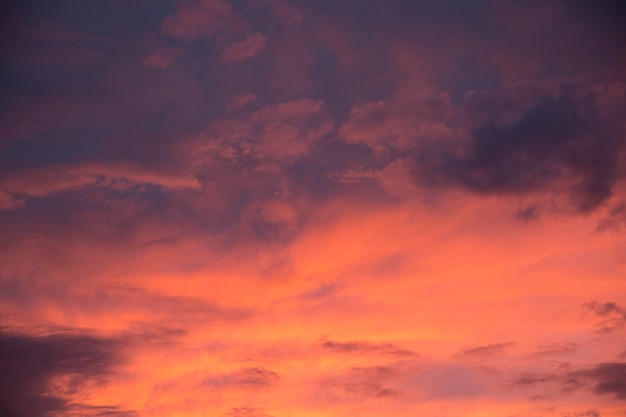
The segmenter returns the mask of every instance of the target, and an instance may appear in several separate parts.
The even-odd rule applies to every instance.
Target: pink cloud
[[[46,166],[34,169],[15,172],[4,176],[0,181],[0,201],[5,209],[11,209],[23,205],[22,197],[41,197],[63,191],[76,190],[92,185],[116,189],[125,188],[135,185],[145,185],[149,184],[171,189],[198,188],[200,184],[196,178],[190,175],[166,173],[148,170],[128,164],[120,163],[109,165],[94,163],[72,166]]]
[[[257,99],[256,95],[252,93],[244,93],[235,96],[231,99],[226,108],[227,112],[230,112],[240,110],[247,105],[256,101]]]
[[[290,4],[285,0],[273,0],[273,12],[275,17],[282,22],[288,24],[294,24],[301,23],[303,19],[303,12],[299,9],[295,7]]]
[[[303,18],[303,13],[301,9],[295,7],[286,0],[252,0],[247,3],[249,8],[256,11],[265,9],[268,5],[271,9],[271,15],[284,24],[297,24],[302,22]]]
[[[449,95],[443,91],[432,90],[419,92],[414,95],[401,95],[389,99],[365,103],[354,107],[350,112],[348,120],[339,128],[339,135],[349,142],[363,144],[377,150],[392,147],[403,150],[414,148],[430,140],[440,140],[451,137],[454,132],[451,122],[454,110],[451,105]]]
[[[192,41],[202,36],[211,35],[228,24],[229,20],[233,17],[233,13],[228,3],[221,0],[203,0],[195,1],[183,0],[178,6],[175,14],[168,17],[163,21],[162,26],[163,31],[168,35],[188,41]]]
[[[184,53],[184,50],[181,48],[173,47],[169,47],[160,47],[156,49],[144,58],[143,63],[145,65],[163,69],[167,69],[174,61]]]
[[[183,144],[181,152],[188,153],[195,166],[211,165],[227,161],[238,163],[243,160],[251,158],[258,160],[277,161],[288,161],[305,154],[313,143],[332,131],[333,125],[322,102],[306,99],[265,106],[245,119],[225,118],[217,120],[210,125],[205,133],[200,134]]]
[[[224,63],[240,61],[247,59],[259,54],[265,47],[267,42],[266,37],[259,33],[255,32],[247,36],[244,40],[232,43],[224,49],[219,60]]]

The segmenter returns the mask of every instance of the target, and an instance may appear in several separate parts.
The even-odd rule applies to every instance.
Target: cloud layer
[[[623,6],[619,2],[402,0],[352,2],[272,0],[114,0],[97,5],[61,0],[53,4],[9,2],[0,29],[0,357],[0,414],[12,416],[189,416],[250,417],[378,415],[614,417],[626,414],[624,376],[626,304],[623,232],[626,228],[626,56]]]

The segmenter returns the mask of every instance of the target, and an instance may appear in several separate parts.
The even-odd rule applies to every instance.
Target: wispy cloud
[[[466,357],[479,357],[486,358],[505,353],[506,349],[516,344],[513,342],[507,342],[505,343],[496,343],[483,346],[471,347],[466,348],[460,351],[458,355]]]
[[[418,354],[410,350],[402,349],[391,343],[384,343],[361,341],[356,341],[340,342],[329,340],[320,344],[322,348],[332,352],[351,354],[380,354],[398,357],[412,357],[419,356]]]

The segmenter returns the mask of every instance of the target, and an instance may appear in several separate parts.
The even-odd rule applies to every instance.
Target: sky
[[[0,415],[10,417],[613,417],[626,416],[626,9],[620,1],[552,0],[314,0],[8,0],[0,8]]]

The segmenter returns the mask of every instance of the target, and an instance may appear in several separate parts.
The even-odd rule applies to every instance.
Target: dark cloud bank
[[[82,405],[71,400],[72,395],[80,392],[86,384],[105,384],[107,377],[116,365],[122,362],[121,349],[123,345],[119,340],[101,338],[89,335],[61,333],[37,336],[18,333],[5,329],[0,329],[0,407],[0,415],[7,417],[36,417],[81,415],[82,416],[135,416],[132,412],[121,410],[114,406],[95,407]],[[53,385],[58,378],[62,378],[64,382],[63,386]]]
[[[619,400],[626,400],[626,363],[620,362],[606,362],[569,372],[559,374],[555,373],[547,373],[543,374],[527,373],[522,374],[512,381],[512,386],[519,388],[539,387],[544,384],[556,384],[562,392],[572,395],[576,395],[576,392],[582,389],[590,390],[600,396],[610,396]]]
[[[469,141],[461,147],[461,157],[458,145],[449,148],[440,146],[421,151],[417,171],[418,181],[429,185],[444,186],[458,186],[480,194],[520,195],[545,192],[566,197],[565,205],[571,205],[578,211],[585,213],[596,208],[612,196],[617,182],[623,179],[624,173],[622,166],[625,139],[623,126],[617,119],[609,119],[602,115],[597,96],[593,92],[585,93],[580,86],[568,85],[561,88],[555,96],[547,94],[510,123],[503,123],[498,120],[502,106],[506,104],[507,98],[504,94],[498,97],[484,97],[469,105],[482,107],[482,111],[493,116],[471,130]],[[532,217],[536,213],[526,210],[522,217]]]

